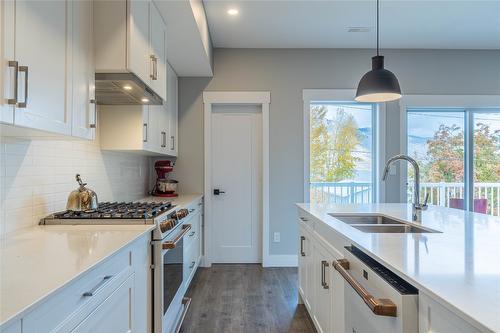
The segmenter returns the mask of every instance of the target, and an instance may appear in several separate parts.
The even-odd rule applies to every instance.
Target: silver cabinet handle
[[[305,239],[305,237],[304,236],[300,236],[300,250],[301,256],[305,257],[306,255],[306,253],[304,251],[304,247],[303,247]]]
[[[18,62],[16,61],[9,61],[8,64],[8,66],[14,68],[14,94],[13,98],[7,100],[7,103],[10,105],[15,105],[17,104],[18,94],[18,81],[19,69]]]
[[[154,58],[155,58],[153,54],[151,55],[150,56],[150,65],[151,63],[150,72],[150,78],[154,80]]]
[[[89,126],[90,128],[94,128],[94,130],[97,126],[97,112],[96,103],[95,99],[91,99],[89,103],[93,105],[94,118],[93,123],[90,123]]]
[[[166,147],[166,132],[162,131],[161,134],[162,138],[162,142],[161,147],[164,147],[162,148]]]
[[[195,211],[195,209],[189,209],[189,213],[191,213]]]
[[[145,123],[143,125],[143,142],[147,142],[148,138],[148,125],[149,124]]]
[[[195,235],[195,231],[192,231],[189,235],[189,237],[191,237]]]
[[[175,150],[175,137],[173,136],[171,136],[171,141],[172,143],[171,150]]]
[[[330,266],[328,265],[330,264],[326,261],[324,260],[322,261],[321,262],[321,284],[324,289],[329,289],[329,286],[327,282],[326,281],[326,267]]]
[[[98,291],[102,289],[106,282],[112,278],[112,275],[106,275],[108,276],[104,276],[103,278],[95,287],[88,291],[83,293],[83,296],[86,297],[90,297],[95,295]]]
[[[154,59],[154,66],[155,76],[154,80],[157,80],[158,78],[158,59],[156,56]]]
[[[195,261],[192,261],[189,267],[191,270],[195,265],[196,264]]]
[[[303,217],[300,217],[300,218],[303,222],[307,222],[309,220]]]
[[[18,102],[17,105],[18,108],[25,108],[27,107],[28,99],[28,86],[29,88],[28,79],[28,66],[19,66],[18,68],[19,72],[24,72],[25,74],[25,82],[24,97],[24,101],[22,102]]]

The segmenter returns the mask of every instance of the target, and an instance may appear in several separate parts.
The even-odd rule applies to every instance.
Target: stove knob
[[[162,233],[167,231],[173,228],[175,225],[176,224],[172,223],[172,219],[170,219],[161,223],[160,224],[160,229]]]

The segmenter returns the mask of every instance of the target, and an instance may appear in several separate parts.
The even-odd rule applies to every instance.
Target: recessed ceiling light
[[[147,98],[143,98],[140,100],[144,103],[145,103],[149,102],[149,99]]]
[[[227,12],[228,15],[235,16],[239,14],[239,13],[238,9],[232,8],[230,9],[228,9]]]
[[[128,90],[132,90],[132,86],[128,85],[124,85],[123,88],[123,89]]]

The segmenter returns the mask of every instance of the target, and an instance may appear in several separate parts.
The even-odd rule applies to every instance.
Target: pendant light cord
[[[377,6],[376,15],[376,28],[377,32],[376,36],[377,50],[377,56],[379,56],[379,0],[376,1]]]

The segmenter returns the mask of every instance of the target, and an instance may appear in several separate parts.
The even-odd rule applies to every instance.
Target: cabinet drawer
[[[86,317],[116,289],[133,271],[131,264],[132,251],[129,247],[129,249],[121,251],[97,266],[77,279],[53,294],[52,296],[23,318],[23,333],[40,332],[69,332]]]
[[[191,225],[191,229],[188,233],[184,238],[184,246],[186,249],[191,247],[191,246],[194,242],[198,241],[200,236],[200,232],[199,215],[197,214],[197,215],[192,217],[192,218],[186,223]]]
[[[196,239],[189,248],[186,248],[184,255],[184,267],[183,272],[184,278],[185,286],[186,290],[198,266],[199,262],[198,262],[200,255],[200,244],[199,239]]]
[[[78,333],[106,333],[111,332],[122,333],[135,332],[134,321],[131,316],[134,312],[133,306],[134,290],[134,274],[132,274],[117,288],[113,291],[111,295],[107,298],[86,318],[71,332]]]

